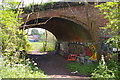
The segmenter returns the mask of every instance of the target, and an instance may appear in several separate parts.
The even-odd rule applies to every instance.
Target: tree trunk
[[[46,51],[47,45],[47,36],[48,38],[47,30],[45,30],[45,43],[43,43],[44,47],[43,45],[44,51]]]

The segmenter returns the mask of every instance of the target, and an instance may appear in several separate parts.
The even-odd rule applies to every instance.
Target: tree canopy
[[[36,29],[32,29],[31,31],[31,35],[39,35],[39,31]]]

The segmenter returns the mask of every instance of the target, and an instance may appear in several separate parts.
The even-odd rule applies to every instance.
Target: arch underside
[[[88,42],[92,41],[92,40],[89,30],[86,29],[81,25],[69,20],[63,18],[55,17],[50,18],[46,17],[42,18],[40,18],[28,21],[28,23],[27,21],[25,25],[24,23],[21,27],[22,28],[24,27],[25,29],[32,28],[41,28],[45,29],[49,31],[55,35],[56,39],[60,41],[73,41],[84,42]]]

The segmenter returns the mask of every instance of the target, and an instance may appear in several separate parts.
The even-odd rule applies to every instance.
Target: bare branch
[[[44,22],[43,23],[39,23],[27,25],[26,24],[22,26],[20,26],[20,29],[24,28],[24,29],[28,28],[29,27],[38,26],[46,24],[47,22],[53,18],[52,16],[51,18],[50,18]],[[26,27],[27,28],[25,28],[25,27]]]

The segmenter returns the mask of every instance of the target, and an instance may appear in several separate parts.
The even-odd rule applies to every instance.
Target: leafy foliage
[[[93,75],[92,78],[115,78],[115,75],[113,70],[108,69],[108,67],[105,62],[103,55],[102,56],[100,63],[99,61],[99,66],[93,71],[95,72],[91,74]]]
[[[115,53],[117,54],[112,54],[112,58],[110,60],[106,61],[106,63],[108,67],[108,69],[112,70],[115,75],[115,78],[120,78],[120,75],[119,77],[120,73],[120,69],[119,71],[120,67],[119,64],[120,66],[120,64],[118,60],[119,60],[118,55],[120,53]]]
[[[120,40],[120,33],[119,35],[120,31],[119,33],[120,28],[119,23],[120,14],[120,10],[119,6],[120,2],[105,2],[107,3],[103,3],[99,5],[94,6],[98,8],[99,8],[100,11],[102,15],[106,15],[103,17],[109,21],[106,26],[107,27],[103,27],[104,30],[105,28],[106,32],[108,29],[110,36],[111,34],[111,38],[109,38],[107,42],[113,41],[112,46],[117,47],[117,48],[120,47],[118,44],[118,43]]]
[[[25,50],[27,51],[27,48],[30,46],[25,46],[28,44],[26,38],[26,37],[23,31],[18,29],[18,28],[20,25],[18,19],[16,17],[18,14],[14,12],[9,10],[9,11],[4,10],[0,10],[0,14],[1,16],[0,21],[1,29],[2,37],[1,35],[2,41],[1,39],[2,45],[1,44],[2,48],[2,55],[3,55],[10,58],[9,60],[13,62],[17,62],[16,63],[20,60],[18,58],[20,54],[20,51]]]

